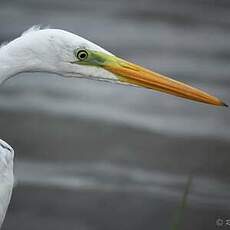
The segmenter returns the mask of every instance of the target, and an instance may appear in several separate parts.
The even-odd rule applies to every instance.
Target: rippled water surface
[[[105,230],[170,229],[189,175],[194,175],[188,198],[188,204],[184,217],[183,229],[217,229],[216,222],[217,218],[230,219],[230,191],[229,182],[230,168],[230,114],[229,109],[213,107],[180,99],[143,89],[81,79],[67,79],[43,73],[21,74],[18,78],[12,79],[0,87],[0,136],[14,147],[16,154],[16,164],[15,173],[17,180],[12,202],[3,229],[55,229]],[[91,1],[23,0],[0,2],[0,41],[11,40],[34,24],[69,30],[97,43],[115,54],[188,83],[212,93],[230,104],[230,64],[230,18],[228,1],[211,1],[207,0],[185,1],[176,0],[150,1],[107,1],[103,0]]]

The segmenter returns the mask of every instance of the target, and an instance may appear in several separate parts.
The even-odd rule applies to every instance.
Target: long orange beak
[[[201,102],[218,106],[227,106],[225,103],[216,97],[209,94],[203,91],[183,83],[170,78],[137,65],[126,61],[122,59],[113,56],[109,56],[103,64],[103,67],[107,70],[117,75],[120,81],[155,90],[174,95],[180,97],[195,101]]]
[[[193,87],[160,74],[152,71],[140,66],[124,60],[115,56],[102,52],[90,50],[87,50],[87,55],[84,60],[79,60],[78,55],[79,50],[75,50],[75,55],[78,60],[70,63],[75,63],[83,65],[90,65],[94,66],[101,67],[113,73],[118,77],[119,81],[159,91],[180,97],[195,101],[201,102],[218,106],[227,106],[225,103],[216,97],[209,94],[203,91]]]

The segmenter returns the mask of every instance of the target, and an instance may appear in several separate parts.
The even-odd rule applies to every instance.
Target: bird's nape
[[[118,77],[119,81],[159,91],[179,97],[185,98],[191,100],[201,102],[218,106],[228,106],[219,99],[203,91],[188,85],[145,68],[140,66],[124,60],[115,56],[103,53],[98,51],[87,50],[80,49],[82,50],[76,50],[75,53],[77,60],[71,63],[75,63],[83,65],[88,65],[101,67],[116,75]]]

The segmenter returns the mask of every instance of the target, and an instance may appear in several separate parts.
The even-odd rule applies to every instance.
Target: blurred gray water
[[[230,219],[230,189],[229,184],[230,164],[230,114],[229,109],[213,107],[180,99],[143,89],[80,79],[67,79],[42,73],[36,74],[24,74],[5,83],[0,89],[0,136],[14,147],[16,154],[16,171],[17,185],[14,190],[13,199],[3,229],[77,229],[84,230],[133,229],[170,229],[175,211],[179,204],[189,174],[193,173],[193,182],[183,225],[184,229],[217,229],[215,222],[217,218]],[[203,0],[185,1],[176,0],[132,1],[110,1],[100,0],[94,1],[20,0],[12,1],[6,0],[0,2],[0,41],[11,40],[33,25],[38,24],[68,30],[91,40],[117,55],[188,83],[205,90],[223,99],[226,103],[230,103],[229,81],[230,65],[230,28],[230,3],[226,1]]]

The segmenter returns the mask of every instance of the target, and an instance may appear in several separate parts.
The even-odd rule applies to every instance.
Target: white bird
[[[2,224],[10,201],[14,181],[13,170],[13,165],[14,151],[11,146],[2,140],[0,140],[0,228]]]
[[[220,106],[228,106],[217,98],[208,94],[205,92],[142,67],[117,57],[95,44],[77,35],[66,31],[55,29],[41,29],[35,26],[30,29],[14,40],[0,47],[0,84],[6,80],[22,72],[45,72],[57,74],[66,77],[83,77],[92,79],[116,82],[138,86],[156,90],[180,97],[209,104]],[[1,182],[0,197],[0,223],[1,225],[10,200],[13,184],[13,162],[14,150],[5,142],[0,139],[0,178]]]
[[[205,92],[164,76],[140,66],[129,62],[117,57],[95,44],[81,37],[66,31],[55,29],[41,29],[37,27],[33,27],[24,33],[18,38],[4,45],[0,49],[0,83],[22,72],[47,72],[57,74],[66,77],[84,77],[86,78],[117,82],[125,84],[129,84],[157,90],[166,93],[196,101],[217,105],[228,106],[217,98],[206,93]]]

